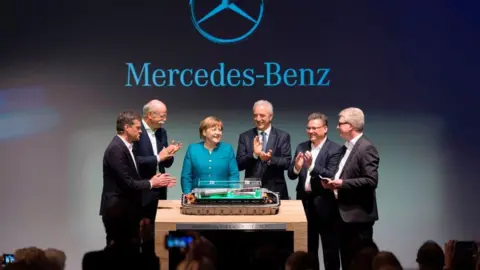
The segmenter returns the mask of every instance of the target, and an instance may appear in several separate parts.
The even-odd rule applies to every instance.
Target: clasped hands
[[[310,151],[306,151],[305,153],[299,152],[295,158],[295,169],[298,173],[304,166],[308,169],[307,170],[311,167],[313,158],[312,159],[312,155]],[[329,189],[334,190],[341,188],[343,181],[342,179],[337,179],[333,180],[329,178],[322,177],[320,176],[322,185],[325,189]]]
[[[272,155],[272,150],[270,149],[266,152],[262,151],[263,145],[262,147],[262,142],[260,142],[260,137],[258,136],[257,135],[254,139],[253,143],[254,147],[254,154],[259,157],[262,161],[268,161],[271,159]]]
[[[175,143],[175,142],[173,139],[171,143],[168,147],[163,148],[159,153],[158,155],[160,162],[162,162],[173,157],[174,156],[176,152],[180,150],[182,146],[182,143],[180,142]]]
[[[321,181],[322,186],[326,189],[336,190],[342,187],[343,183],[343,180],[341,179],[336,179],[332,180],[327,178],[322,178]]]

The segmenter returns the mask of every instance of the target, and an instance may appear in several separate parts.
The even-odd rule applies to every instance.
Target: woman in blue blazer
[[[210,116],[201,121],[199,130],[201,142],[189,145],[184,159],[181,177],[181,187],[184,194],[190,193],[193,189],[198,187],[219,188],[226,188],[231,186],[228,182],[234,183],[239,181],[239,172],[234,150],[231,144],[221,142],[223,130],[223,124],[220,119]]]

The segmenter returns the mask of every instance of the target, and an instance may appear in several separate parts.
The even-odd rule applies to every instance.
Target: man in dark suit
[[[322,188],[320,177],[329,178],[333,178],[340,160],[340,146],[327,138],[328,126],[328,119],[324,114],[318,113],[312,113],[308,118],[306,130],[309,140],[299,144],[295,152],[295,159],[291,164],[288,170],[288,175],[291,180],[299,179],[296,190],[297,192],[297,199],[302,201],[307,219],[308,241],[308,251],[314,260],[315,269],[320,269],[318,253],[319,247],[319,235],[321,236],[325,270],[340,270],[340,265],[338,240],[335,228],[338,214],[334,193],[330,190]]]
[[[287,187],[284,174],[284,170],[288,170],[292,158],[291,153],[290,135],[282,130],[272,127],[271,123],[273,116],[273,107],[271,103],[262,99],[254,104],[253,111],[254,122],[256,127],[245,132],[240,135],[238,144],[236,160],[240,171],[245,170],[245,178],[256,178],[261,179],[262,187],[266,188],[274,192],[278,192],[281,199],[289,199]]]
[[[337,128],[339,130],[340,136],[346,140],[345,146],[342,149],[342,157],[337,171],[333,180],[326,180],[322,181],[322,185],[326,188],[333,190],[336,195],[339,209],[340,218],[340,248],[342,265],[342,269],[346,269],[350,268],[352,258],[360,247],[355,244],[373,240],[373,226],[378,217],[376,198],[376,190],[378,183],[378,170],[380,158],[376,147],[363,135],[364,125],[364,115],[361,109],[355,108],[347,108],[340,112]]]
[[[174,154],[180,149],[182,145],[173,141],[170,145],[168,144],[167,133],[163,126],[167,119],[167,108],[165,104],[158,100],[152,100],[143,106],[143,117],[141,127],[142,132],[139,140],[133,143],[133,153],[139,160],[139,173],[142,178],[150,178],[158,173],[165,173],[165,168],[169,168],[174,163]],[[167,199],[167,188],[165,187],[143,190],[142,199],[143,216],[151,220],[154,225],[158,206],[158,200],[163,200]],[[149,248],[154,249],[153,241]]]
[[[131,208],[131,212],[139,213],[134,222],[141,221],[142,191],[160,187],[171,187],[176,185],[176,179],[167,174],[156,174],[149,179],[142,179],[139,174],[137,168],[137,164],[141,163],[140,160],[135,159],[132,149],[132,143],[140,138],[141,131],[140,116],[130,111],[119,113],[117,120],[116,126],[117,134],[112,140],[105,151],[103,161],[103,188],[101,198],[100,214],[104,220],[104,215],[108,208],[120,203]],[[111,240],[111,236],[107,234],[107,245]]]

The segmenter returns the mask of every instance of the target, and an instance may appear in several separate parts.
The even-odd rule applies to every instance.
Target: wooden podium
[[[288,231],[293,231],[294,235],[294,251],[307,251],[307,222],[301,201],[297,200],[286,200],[282,201],[278,215],[235,216],[210,215],[208,216],[182,215],[180,212],[180,200],[165,200],[159,202],[155,224],[155,251],[161,262],[161,269],[168,269],[168,252],[165,248],[164,240],[169,231],[175,231],[179,227],[186,227],[190,226],[193,228],[198,227],[200,231],[203,226],[222,224],[230,224],[238,229],[253,230],[259,230],[268,229],[269,226],[276,227],[283,227]],[[219,230],[222,229],[220,225]]]

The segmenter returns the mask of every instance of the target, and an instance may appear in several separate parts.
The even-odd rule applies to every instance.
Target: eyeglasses
[[[338,126],[340,126],[346,124],[350,124],[347,122],[338,122]]]
[[[307,125],[306,130],[307,131],[312,130],[316,130],[321,128],[326,126],[312,127],[308,127]]]

